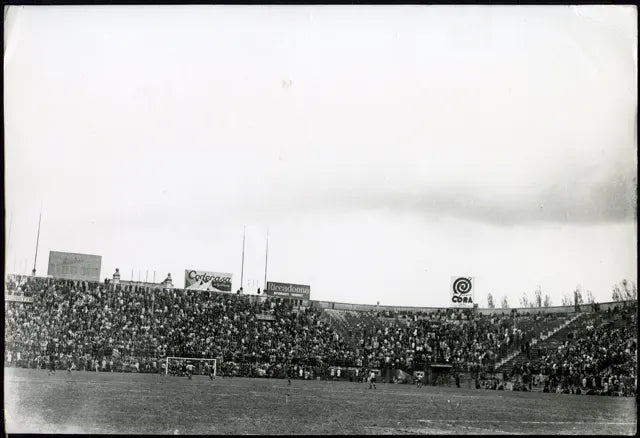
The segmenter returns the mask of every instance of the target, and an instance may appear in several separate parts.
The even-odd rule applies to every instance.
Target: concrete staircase
[[[363,312],[343,310],[325,309],[323,313],[327,321],[331,321],[331,326],[335,329],[350,347],[354,349],[358,347],[358,341],[356,331],[354,326],[358,320],[360,322],[376,317],[367,317]]]
[[[569,333],[578,328],[578,324],[584,314],[578,313],[568,319],[546,333],[542,333],[535,343],[532,343],[530,351],[530,359],[525,352],[517,351],[512,353],[504,358],[495,365],[498,372],[504,372],[505,374],[510,374],[515,364],[521,365],[529,361],[533,362],[539,358],[539,349],[555,349],[564,341]]]

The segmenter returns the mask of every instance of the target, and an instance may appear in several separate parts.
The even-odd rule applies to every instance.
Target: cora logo
[[[470,278],[460,277],[453,281],[453,293],[458,294],[464,295],[471,292],[472,287],[472,283]]]

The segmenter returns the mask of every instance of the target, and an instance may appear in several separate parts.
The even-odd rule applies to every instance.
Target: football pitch
[[[478,434],[501,433],[537,434],[636,434],[636,402],[634,398],[513,392],[441,387],[422,387],[379,383],[374,391],[363,383],[292,380],[291,386],[281,379],[217,378],[213,381],[197,375],[192,379],[142,374],[75,372],[60,371],[50,376],[43,370],[4,368],[5,426],[8,433],[21,433],[242,434],[414,434],[434,433]]]

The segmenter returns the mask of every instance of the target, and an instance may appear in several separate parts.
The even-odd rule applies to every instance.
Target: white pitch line
[[[635,425],[635,422],[599,422],[577,421],[525,421],[503,420],[458,420],[454,419],[432,420],[417,419],[418,422],[435,423],[502,423],[525,424],[582,424],[605,425]]]

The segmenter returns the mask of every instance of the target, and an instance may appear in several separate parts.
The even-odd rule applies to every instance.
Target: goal
[[[213,371],[213,376],[216,377],[217,367],[217,359],[182,357],[167,357],[165,362],[164,373],[165,375],[169,374],[178,375],[182,374],[182,365],[192,364],[194,367],[192,375],[208,375],[205,364],[208,364],[210,369]]]

